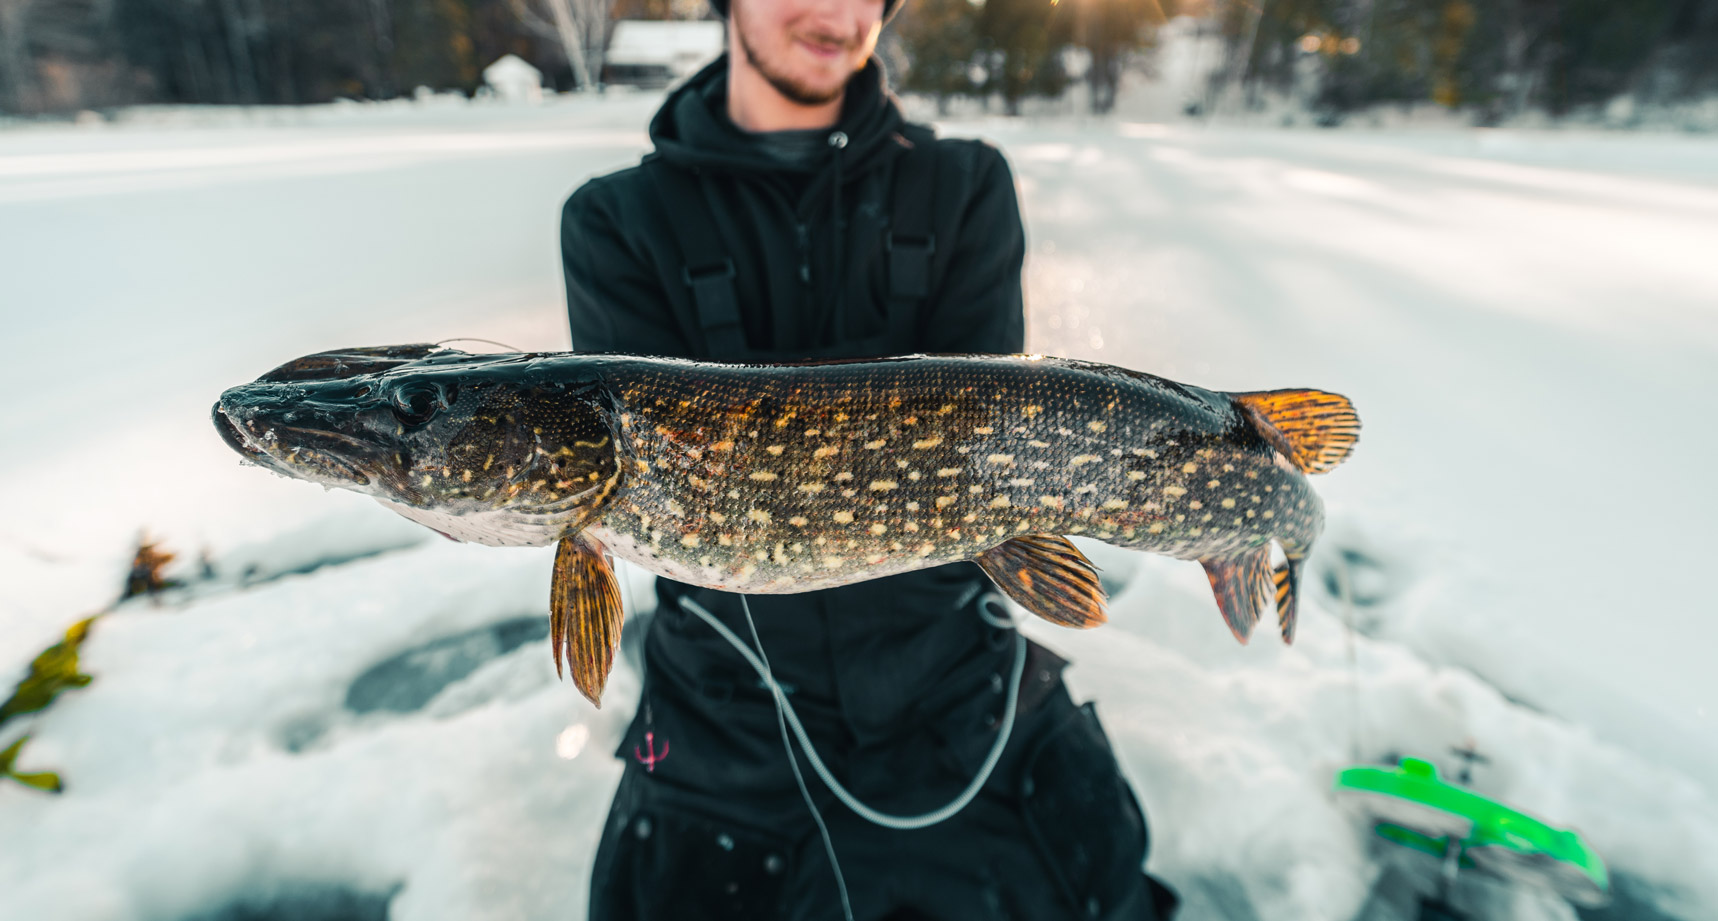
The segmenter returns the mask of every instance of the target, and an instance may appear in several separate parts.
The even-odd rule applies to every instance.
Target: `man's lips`
[[[826,43],[813,40],[800,39],[799,44],[813,54],[821,58],[832,59],[841,56],[846,47],[839,43]]]

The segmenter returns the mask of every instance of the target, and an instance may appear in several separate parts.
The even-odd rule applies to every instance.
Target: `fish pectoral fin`
[[[580,692],[598,708],[621,636],[624,616],[618,585],[604,548],[593,539],[577,534],[560,539],[556,555],[551,591],[551,649],[558,675],[562,674],[563,660]]]
[[[1275,594],[1275,602],[1281,635],[1285,644],[1292,644],[1296,628],[1298,604],[1298,595],[1304,558],[1289,556],[1284,563],[1272,572]]]
[[[1231,394],[1245,410],[1259,433],[1305,473],[1317,474],[1330,472],[1347,459],[1358,439],[1361,422],[1347,397],[1322,391],[1302,389]]]
[[[1199,560],[1206,572],[1223,617],[1238,641],[1246,645],[1262,611],[1271,597],[1274,585],[1270,572],[1269,545],[1247,552],[1237,557]]]
[[[1105,606],[1106,597],[1093,564],[1066,537],[1044,534],[1036,534],[1013,538],[974,559],[1003,592],[1030,612],[1060,625],[1079,628],[1095,627],[1107,621]]]

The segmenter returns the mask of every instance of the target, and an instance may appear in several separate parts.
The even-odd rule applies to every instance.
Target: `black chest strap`
[[[916,324],[922,301],[930,295],[932,286],[932,259],[935,252],[936,237],[932,229],[932,216],[936,213],[934,135],[927,131],[906,135],[913,144],[900,159],[897,165],[891,207],[890,226],[885,235],[885,247],[888,261],[890,337],[909,351],[917,348]]]
[[[653,178],[652,182],[680,244],[685,260],[680,280],[690,288],[705,348],[705,357],[737,357],[749,351],[738,303],[735,264],[718,238],[699,180],[688,171],[674,167],[653,156],[644,161]]]
[[[754,352],[748,344],[738,302],[735,264],[720,240],[698,177],[651,155],[644,162],[685,257],[680,280],[690,289],[707,357],[736,358]],[[886,309],[890,350],[903,353],[915,350],[919,305],[932,291],[932,261],[937,240],[931,226],[936,204],[934,134],[914,131],[908,138],[915,143],[896,162],[889,228],[885,233],[889,294]]]

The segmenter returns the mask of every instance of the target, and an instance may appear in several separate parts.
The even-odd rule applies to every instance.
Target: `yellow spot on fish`
[[[903,526],[906,531],[915,533],[920,530],[920,526],[915,522],[907,521]]]
[[[732,450],[734,443],[730,440],[723,440],[710,445],[710,450],[719,452]]]
[[[1030,487],[1035,483],[1035,479],[1031,478],[1013,478],[1008,481],[1011,486],[1018,487]]]
[[[869,450],[876,450],[882,448],[886,443],[886,439],[878,439],[864,443],[864,447]]]
[[[870,482],[869,486],[869,490],[884,492],[896,489],[898,485],[897,481],[889,480],[878,480]]]
[[[981,435],[990,435],[994,433],[993,427],[987,426],[980,426],[973,429],[974,433]]]
[[[834,556],[826,556],[821,559],[822,564],[825,568],[833,570],[842,568],[844,564],[843,558]]]
[[[1105,432],[1107,428],[1107,424],[1102,421],[1095,420],[1088,423],[1088,428],[1095,433],[1101,433]]]
[[[962,472],[960,468],[951,468],[940,468],[937,472],[937,477],[953,477],[958,475]]]
[[[984,490],[984,486],[976,484],[969,486],[969,493],[976,495],[982,493]]]
[[[771,521],[771,517],[768,512],[760,509],[752,509],[747,512],[747,517],[751,520],[755,522],[767,524]]]
[[[918,471],[914,470],[908,472],[908,477],[910,481],[916,482],[922,478],[922,474]]]
[[[1022,412],[1029,418],[1033,418],[1037,415],[1043,412],[1043,407],[1040,405],[1033,404],[1023,407]]]
[[[696,548],[700,543],[700,539],[698,535],[693,534],[689,534],[682,537],[681,542],[682,546],[689,548]]]
[[[1203,505],[1202,501],[1196,499],[1190,502],[1190,507],[1195,510],[1202,509]]]
[[[767,452],[772,455],[778,456],[784,452],[784,446],[780,445],[771,445],[766,448]]]
[[[649,464],[642,459],[636,459],[635,464],[636,470],[641,474],[648,474],[650,469]]]
[[[1102,509],[1107,510],[1124,510],[1128,508],[1128,502],[1121,500],[1108,500],[1102,504]]]
[[[461,477],[462,481],[468,483],[472,482],[473,474],[471,470],[467,469],[462,472]]]
[[[1218,488],[1221,484],[1219,480],[1214,479],[1210,480],[1206,483],[1207,488],[1213,489]]]
[[[822,491],[825,487],[825,483],[817,482],[799,484],[797,490],[811,494],[815,494]]]
[[[789,523],[797,527],[805,527],[809,522],[804,516],[795,516],[789,519]]]
[[[1089,454],[1082,454],[1070,459],[1069,466],[1074,467],[1078,467],[1083,465],[1100,461],[1102,459],[1099,455]]]
[[[1224,498],[1221,503],[1222,507],[1226,509],[1230,509],[1234,508],[1236,504],[1234,499],[1230,498]]]
[[[869,531],[874,535],[881,535],[887,532],[887,526],[880,523],[870,525]]]
[[[487,456],[482,469],[485,471],[489,470],[494,461],[494,455],[492,454]],[[398,460],[398,456],[396,456],[396,460]]]
[[[941,496],[936,499],[936,508],[943,509],[959,500],[952,496]]]
[[[717,524],[725,523],[726,519],[726,515],[720,512],[711,512],[709,518]]]
[[[427,488],[432,484],[433,480],[432,476],[426,474],[422,479],[421,486]]]
[[[835,522],[843,524],[850,523],[855,519],[853,515],[850,511],[842,510],[833,513],[832,517]]]
[[[1171,497],[1179,497],[1186,494],[1187,490],[1185,488],[1175,485],[1164,486],[1164,493]]]
[[[1014,455],[1010,454],[992,454],[987,456],[987,461],[992,464],[999,465],[1012,465],[1014,462]]]
[[[1127,478],[1131,481],[1139,481],[1145,479],[1147,475],[1141,471],[1128,471]]]
[[[1011,502],[1007,496],[998,496],[989,503],[990,508],[1006,508],[1011,506]]]
[[[740,577],[745,578],[750,576],[757,572],[758,567],[752,563],[748,563],[742,567],[739,573]]]
[[[1039,504],[1043,506],[1060,510],[1064,509],[1064,501],[1061,497],[1048,495],[1039,496]]]
[[[1147,527],[1147,532],[1154,534],[1162,533],[1165,529],[1165,525],[1161,522],[1154,522]]]
[[[1198,468],[1196,463],[1186,463],[1182,469],[1184,473],[1191,474],[1196,473]]]
[[[750,474],[748,478],[755,481],[764,482],[771,482],[778,478],[775,473],[768,471],[755,471]]]
[[[941,444],[943,440],[941,436],[933,436],[929,438],[914,441],[912,445],[914,449],[923,450],[933,448]]]
[[[731,535],[726,533],[718,534],[718,542],[720,546],[727,547],[731,547],[733,544],[733,540]]]
[[[933,542],[927,541],[918,546],[916,552],[920,557],[929,555],[935,551],[936,546]]]
[[[1274,517],[1274,511],[1270,510],[1266,510],[1262,513],[1262,517],[1266,519],[1270,519]]]

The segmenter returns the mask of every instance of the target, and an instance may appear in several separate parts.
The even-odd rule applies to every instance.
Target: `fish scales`
[[[618,555],[685,581],[749,593],[797,592],[966,559],[1022,533],[1074,534],[1188,560],[1262,545],[1274,538],[1294,548],[1309,546],[1322,524],[1322,506],[1301,473],[1277,464],[1265,439],[1235,432],[1241,423],[1216,396],[1147,376],[1057,359],[928,359],[771,369],[701,365],[695,373],[652,365],[616,369],[621,450],[631,458],[625,487],[596,530],[600,539]]]
[[[1228,628],[1245,643],[1262,609],[1275,608],[1284,641],[1293,639],[1300,570],[1323,525],[1323,507],[1306,474],[1328,472],[1349,456],[1360,424],[1346,398],[1315,389],[1226,394],[1108,365],[1036,356],[929,356],[791,365],[731,365],[634,356],[569,353],[482,355],[415,345],[338,350],[300,358],[223,394],[213,416],[222,438],[244,457],[278,473],[371,494],[395,511],[453,538],[503,546],[559,544],[551,596],[552,646],[586,695],[597,702],[618,640],[621,614],[608,555],[696,585],[749,593],[790,593],[831,587],[961,560],[976,560],[1001,590],[1032,612],[1061,624],[1090,627],[1105,620],[1103,594],[1092,566],[1066,537],[1074,535],[1202,563]]]

